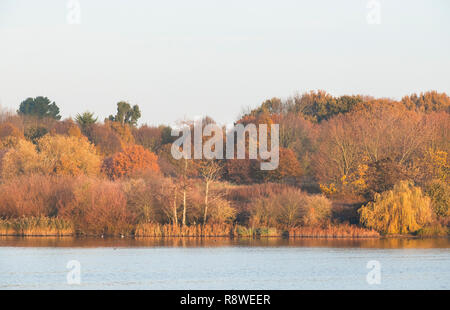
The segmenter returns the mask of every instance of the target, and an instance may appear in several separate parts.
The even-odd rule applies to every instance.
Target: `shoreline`
[[[367,240],[404,239],[450,239],[450,236],[427,236],[405,235],[391,235],[369,236],[284,236],[280,235],[272,236],[257,236],[253,237],[249,236],[193,236],[189,235],[175,236],[122,236],[110,235],[105,236],[91,235],[78,235],[74,234],[58,235],[55,234],[51,235],[32,235],[10,234],[0,234],[0,238],[5,237],[13,237],[26,239],[27,238],[71,238],[79,240],[87,239],[94,240],[130,240],[153,239],[211,239],[234,240],[259,240],[274,239],[285,240],[308,239],[332,239],[339,240],[343,239],[352,240]]]

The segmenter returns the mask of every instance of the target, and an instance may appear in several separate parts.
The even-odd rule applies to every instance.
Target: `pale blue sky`
[[[0,105],[15,110],[25,97],[44,95],[57,102],[64,118],[89,109],[102,118],[114,112],[116,102],[123,100],[140,105],[143,115],[140,123],[159,124],[207,114],[222,123],[233,121],[245,106],[255,107],[264,100],[276,96],[283,98],[312,89],[324,89],[335,95],[358,93],[396,98],[406,94],[433,89],[450,94],[450,1],[444,0],[381,0],[381,25],[367,24],[367,0],[320,1],[210,0],[157,1],[125,0],[79,0],[81,8],[81,25],[70,25],[65,21],[68,13],[66,0],[0,0]]]

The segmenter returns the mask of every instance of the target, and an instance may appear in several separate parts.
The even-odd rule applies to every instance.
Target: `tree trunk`
[[[208,207],[208,199],[209,185],[209,181],[206,182],[205,195],[205,207],[204,212],[203,225],[207,224],[206,223]]]
[[[188,163],[186,157],[184,160],[185,165],[184,165],[183,184],[183,210],[182,225],[185,226],[186,222],[186,191],[187,183],[186,185],[187,179],[186,181],[187,175],[187,165]]]
[[[173,211],[174,221],[175,225],[178,225],[177,210],[177,189],[175,189],[174,200]]]

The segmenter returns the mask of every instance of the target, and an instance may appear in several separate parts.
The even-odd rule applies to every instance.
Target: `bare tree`
[[[217,180],[220,176],[222,172],[222,168],[217,161],[211,160],[204,160],[200,161],[198,170],[201,177],[205,183],[205,197],[204,204],[203,225],[206,224],[208,208],[209,188],[211,183]]]

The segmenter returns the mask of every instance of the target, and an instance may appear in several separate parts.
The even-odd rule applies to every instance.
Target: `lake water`
[[[450,239],[294,239],[231,240],[218,238],[204,240],[183,238],[159,239],[146,238],[140,239],[100,239],[0,237],[0,289],[450,289]],[[369,283],[366,277],[370,271]]]

